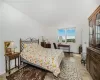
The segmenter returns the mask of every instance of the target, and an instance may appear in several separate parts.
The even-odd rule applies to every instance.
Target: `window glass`
[[[64,29],[58,29],[58,42],[75,42],[75,38],[76,32],[75,28],[66,28]]]
[[[67,42],[75,42],[75,37],[76,33],[75,28],[68,28],[70,29],[66,29],[66,33],[67,37],[66,40],[67,38]]]
[[[64,29],[59,29],[58,32],[58,41],[61,42],[65,42],[66,30]]]

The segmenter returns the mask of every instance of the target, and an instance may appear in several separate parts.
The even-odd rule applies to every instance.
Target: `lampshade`
[[[12,48],[12,49],[16,48],[16,46],[13,41],[12,41],[8,47],[8,48]]]
[[[100,26],[100,12],[98,15],[97,13],[96,21],[96,25],[99,26]]]

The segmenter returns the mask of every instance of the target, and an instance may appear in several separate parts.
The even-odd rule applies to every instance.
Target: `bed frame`
[[[38,43],[39,45],[39,39],[32,38],[22,39],[20,37],[20,52],[22,52],[24,48],[24,44],[27,43]]]
[[[24,40],[22,39],[20,39],[20,54],[22,52],[24,48],[24,44],[27,43],[27,44],[30,43],[38,43],[39,45],[39,39],[32,38],[28,38]],[[23,63],[27,64],[38,67],[39,68],[43,69],[47,71],[47,70],[42,67],[41,67],[38,65],[31,63],[24,59],[25,58],[20,57],[20,64],[24,64]]]
[[[20,37],[20,54],[22,52],[24,48],[24,44],[25,44],[28,43],[26,44],[34,43],[38,43],[39,45],[39,39],[32,38],[22,39]],[[25,63],[33,65],[30,63],[26,60],[21,57],[20,58],[20,64]]]

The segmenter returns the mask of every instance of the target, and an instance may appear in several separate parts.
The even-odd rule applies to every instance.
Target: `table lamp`
[[[12,41],[9,46],[8,48],[11,48],[11,52],[14,53],[15,51],[16,46],[13,41]]]

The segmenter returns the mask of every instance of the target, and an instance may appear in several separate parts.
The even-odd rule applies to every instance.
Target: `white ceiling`
[[[66,20],[67,24],[72,25],[80,24],[84,22],[84,20],[86,20],[91,13],[96,9],[97,5],[100,1],[99,0],[95,1],[97,0],[5,0],[5,2],[11,5],[15,8],[27,15],[32,18],[36,20],[42,24],[47,25],[52,25],[57,24],[63,22],[65,22]]]
[[[100,0],[96,0],[97,4],[99,4],[100,6]]]

